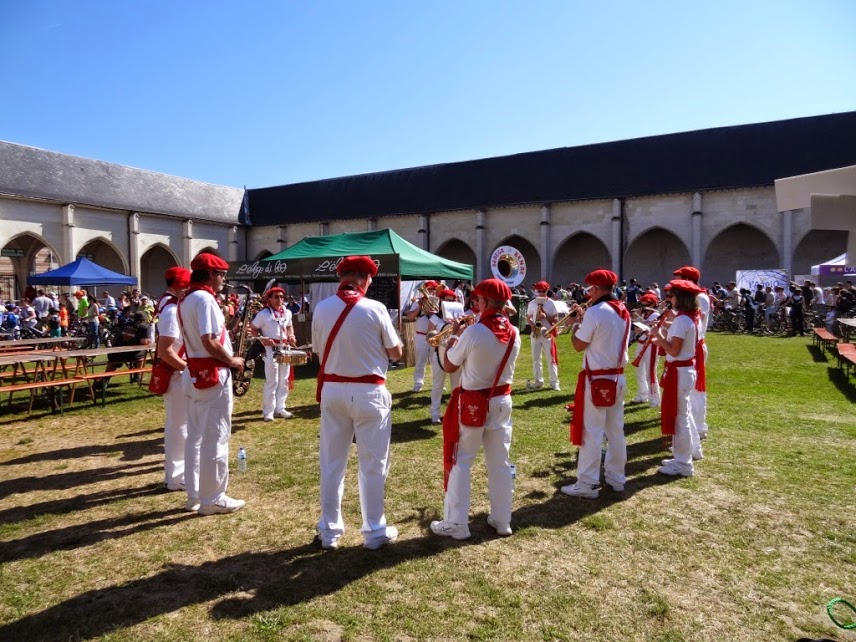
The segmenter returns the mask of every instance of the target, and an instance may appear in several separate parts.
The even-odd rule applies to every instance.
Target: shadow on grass
[[[11,524],[26,521],[44,514],[57,515],[72,513],[108,504],[117,501],[145,496],[168,493],[161,484],[150,484],[145,486],[134,488],[122,488],[88,494],[81,494],[73,497],[36,503],[0,511],[0,524]],[[133,474],[141,474],[151,472],[150,470],[138,471]],[[4,554],[0,552],[0,559]]]
[[[19,539],[6,542],[0,552],[0,563],[36,557],[61,550],[69,550],[92,546],[100,542],[113,540],[195,518],[193,514],[185,512],[182,507],[163,511],[155,511],[126,515],[121,517],[87,522],[82,524],[36,534]],[[17,637],[6,637],[0,627],[0,639],[7,640],[44,639],[38,635],[32,635]],[[64,636],[57,636],[51,639],[60,639]]]
[[[43,461],[62,460],[121,453],[120,461],[136,461],[152,455],[161,455],[163,439],[159,437],[150,440],[98,445],[74,447],[32,454],[2,462],[0,466],[7,466],[25,464]]]
[[[404,422],[394,422],[392,426],[391,443],[401,443],[410,442],[434,438],[441,434],[442,429],[441,425],[432,425],[429,418],[425,418]]]
[[[22,477],[0,481],[0,498],[6,497],[12,494],[51,490],[65,490],[75,487],[132,476],[148,474],[162,470],[162,464],[149,462],[144,463],[60,473],[48,475]]]
[[[827,374],[829,379],[835,386],[851,403],[856,401],[856,389],[843,369],[835,367],[829,367],[827,370]]]
[[[828,362],[829,359],[825,351],[822,347],[812,344],[807,345],[807,349],[811,356],[814,362]]]

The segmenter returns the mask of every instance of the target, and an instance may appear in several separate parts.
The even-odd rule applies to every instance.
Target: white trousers
[[[604,434],[608,441],[606,455],[604,461],[604,474],[607,480],[619,484],[624,484],[626,480],[625,469],[627,459],[626,444],[624,432],[624,411],[623,400],[626,389],[626,381],[624,375],[619,375],[617,383],[617,402],[611,407],[599,407],[594,405],[591,398],[590,381],[586,380],[584,407],[584,420],[583,443],[578,452],[577,480],[582,484],[598,485],[600,481],[601,450]],[[577,405],[580,400],[573,400]]]
[[[707,435],[708,431],[707,416],[707,393],[698,391],[693,388],[690,393],[690,406],[693,423],[698,435]],[[708,361],[708,349],[706,343],[703,347],[705,360],[705,366]]]
[[[185,447],[187,439],[187,399],[183,387],[182,376],[180,372],[174,371],[171,376],[168,390],[163,396],[165,411],[164,442],[165,460],[165,484],[175,487],[185,483]]]
[[[263,417],[272,417],[274,413],[284,411],[286,407],[286,400],[288,396],[288,378],[291,364],[279,364],[273,357],[273,351],[271,347],[266,347],[266,353],[264,358],[265,372],[265,381],[263,393]]]
[[[189,498],[198,498],[201,503],[206,504],[213,503],[221,499],[226,493],[229,475],[229,445],[233,404],[232,384],[230,370],[224,367],[220,369],[220,384],[204,390],[196,389],[190,381],[188,369],[184,371],[185,390],[188,398],[188,436],[185,451],[185,471],[191,473],[191,478],[198,473],[198,488],[193,488],[193,483],[186,475],[185,481]]]
[[[542,367],[542,353],[546,360],[548,368],[549,379],[550,385],[558,385],[558,365],[552,362],[551,351],[551,339],[543,337],[536,339],[531,337],[531,351],[533,366],[533,379],[536,384],[543,384],[544,382]]]
[[[655,358],[655,382],[651,385],[650,378],[650,351],[657,351],[657,346],[651,344],[636,370],[637,397],[643,400],[659,404],[660,400],[660,388],[656,378],[656,367],[660,357]],[[642,349],[643,343],[637,343],[636,351],[634,356],[637,358]]]
[[[691,414],[691,395],[695,385],[697,374],[695,368],[690,367],[677,368],[678,374],[678,387],[677,412],[672,452],[676,462],[686,466],[693,470],[692,454],[698,449],[700,442],[698,434],[695,428]]]
[[[450,374],[444,371],[439,363],[438,355],[436,350],[432,348],[430,359],[432,377],[431,400],[430,412],[432,420],[442,418],[441,408],[443,393],[443,388],[447,377],[449,377],[451,382],[451,391],[459,385],[461,374],[460,369]]]
[[[414,385],[422,386],[424,382],[425,368],[429,361],[429,357],[433,349],[427,341],[425,335],[420,334],[416,334],[415,343],[416,362],[414,370]]]
[[[456,462],[450,472],[444,502],[444,520],[458,524],[468,524],[471,498],[471,467],[480,447],[484,446],[484,456],[488,477],[488,490],[490,505],[490,514],[498,524],[511,524],[513,488],[509,456],[512,433],[512,400],[510,395],[490,398],[488,417],[484,427],[476,428],[461,425]]]
[[[322,540],[328,541],[342,535],[345,531],[341,508],[344,489],[344,481],[350,446],[355,436],[359,463],[358,486],[363,521],[361,529],[365,540],[369,541],[385,534],[387,525],[384,509],[385,482],[388,474],[392,418],[391,411],[392,397],[384,385],[328,382],[323,385],[321,403],[320,448],[320,492],[321,514],[317,527]]]

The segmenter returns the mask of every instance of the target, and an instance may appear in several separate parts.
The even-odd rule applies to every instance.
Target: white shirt
[[[681,314],[673,320],[666,337],[671,341],[674,338],[682,338],[684,341],[680,352],[677,356],[666,355],[666,361],[681,361],[693,358],[695,354],[696,341],[697,334],[700,330],[693,321],[691,317]]]
[[[285,341],[289,335],[287,328],[293,327],[292,318],[292,313],[288,310],[284,308],[280,311],[275,311],[268,307],[266,307],[259,311],[251,322],[253,327],[260,330],[262,336],[269,338]]]
[[[174,340],[172,346],[177,354],[184,342],[181,333],[178,318],[176,303],[170,303],[163,308],[160,312],[156,323],[158,335],[173,338]],[[159,301],[159,307],[163,304]]]
[[[325,373],[349,377],[356,377],[375,374],[385,378],[388,367],[389,359],[386,350],[400,345],[400,341],[391,321],[388,311],[382,303],[363,297],[348,314],[334,340],[330,355],[325,366]],[[335,295],[317,303],[312,321],[312,347],[323,363],[325,349],[329,335],[345,306],[345,302]]]
[[[478,323],[465,329],[458,341],[452,343],[446,352],[446,358],[453,364],[461,367],[461,386],[468,390],[479,390],[492,388],[500,364],[508,348],[508,344],[502,343],[487,326]],[[507,362],[499,379],[497,385],[509,384],[513,382],[515,363],[520,350],[520,333],[514,329],[514,345]]]
[[[32,301],[32,305],[35,310],[37,314],[40,318],[48,315],[49,310],[53,305],[52,301],[49,297],[42,295],[43,296],[38,296]]]
[[[628,322],[621,318],[611,305],[605,302],[601,302],[588,308],[583,317],[580,328],[576,331],[575,336],[579,339],[589,344],[585,350],[585,360],[591,370],[611,369],[623,366],[627,361],[627,346],[624,340]]]
[[[527,315],[528,319],[534,322],[541,322],[543,326],[546,321],[536,321],[535,318],[538,311],[538,305],[535,299],[529,301],[527,308]],[[549,320],[550,317],[557,316],[558,313],[554,301],[550,299],[547,299],[543,306],[543,310]]]
[[[705,293],[699,293],[697,297],[698,302],[701,313],[701,320],[700,329],[701,331],[700,338],[704,339],[710,318],[710,311],[711,305],[709,296]]]
[[[193,358],[205,358],[210,356],[200,340],[202,335],[214,335],[219,338],[224,335],[223,345],[228,355],[233,356],[233,351],[229,335],[225,330],[225,319],[218,303],[209,293],[203,290],[195,290],[187,295],[180,304],[182,327],[187,356]]]

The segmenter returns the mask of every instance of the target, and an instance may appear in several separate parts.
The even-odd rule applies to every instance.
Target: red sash
[[[574,398],[574,410],[570,426],[570,440],[572,444],[579,447],[583,445],[585,397],[585,385],[587,377],[607,375],[622,375],[625,369],[622,367],[623,355],[627,345],[627,340],[632,323],[629,313],[626,308],[620,301],[608,300],[607,302],[626,323],[625,332],[620,347],[617,362],[619,367],[611,369],[595,370],[590,370],[586,359],[584,369],[579,373]]]
[[[551,337],[550,340],[551,341],[550,346],[550,354],[551,360],[554,365],[559,365],[557,346],[557,342],[556,337]]]
[[[666,361],[663,375],[660,382],[663,389],[661,404],[661,435],[674,435],[677,414],[678,398],[678,367],[693,367],[695,359],[691,359],[679,361]]]
[[[706,392],[706,363],[704,351],[705,341],[703,337],[696,345],[695,357],[695,361],[697,373],[697,378],[695,386],[695,390],[702,392]]]

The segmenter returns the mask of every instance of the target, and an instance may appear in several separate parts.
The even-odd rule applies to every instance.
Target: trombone
[[[433,330],[428,332],[426,336],[426,340],[432,347],[437,348],[445,341],[454,330],[455,324],[450,322],[445,325],[440,331]],[[465,315],[456,319],[457,324],[462,325],[469,325],[475,321],[475,315]]]
[[[591,302],[586,302],[581,305],[574,303],[566,314],[559,318],[555,324],[543,332],[545,337],[558,336],[566,331],[573,325],[568,321],[579,312],[584,314]]]

